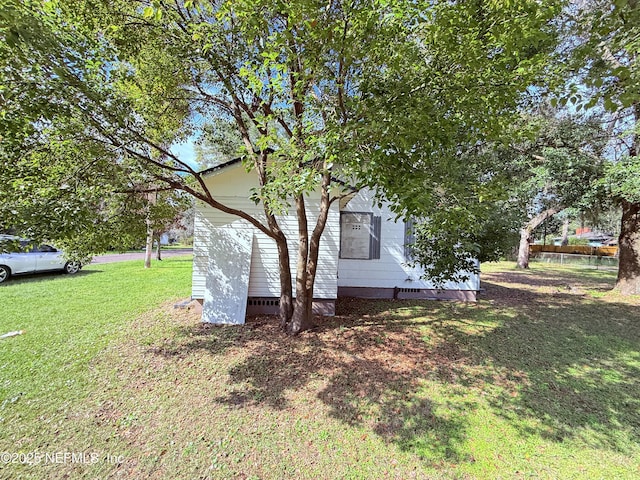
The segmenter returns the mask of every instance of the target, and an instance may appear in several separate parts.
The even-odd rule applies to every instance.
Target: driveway
[[[91,264],[96,264],[109,263],[132,260],[144,260],[145,252],[141,251],[139,252],[124,253],[100,255],[93,257]],[[180,249],[162,250],[162,258],[184,255],[189,255],[193,253],[193,248],[186,248],[184,249]],[[152,256],[152,262],[156,261],[155,256],[156,254],[155,249]]]

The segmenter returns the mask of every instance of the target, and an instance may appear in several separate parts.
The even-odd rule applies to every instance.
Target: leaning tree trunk
[[[524,227],[520,229],[520,241],[517,262],[517,268],[525,269],[529,268],[529,261],[531,237],[532,232],[548,218],[560,212],[563,208],[559,207],[556,207],[545,210],[531,219]]]
[[[279,306],[281,327],[285,328],[289,322],[293,314],[294,309],[293,304],[293,291],[291,277],[291,270],[288,246],[286,236],[279,226],[275,217],[270,211],[266,204],[264,209],[270,231],[273,233],[273,237],[276,243],[278,254],[280,285],[280,297]]]
[[[523,227],[525,228],[520,229],[520,239],[518,251],[517,262],[517,267],[524,269],[529,268],[530,244],[531,230],[527,227]]]
[[[619,267],[616,285],[616,289],[625,295],[640,294],[640,203],[634,203],[622,200],[622,214],[621,229],[618,243],[619,255]]]
[[[307,298],[306,311],[307,318],[312,318],[313,312],[314,287],[315,283],[318,264],[321,236],[325,229],[331,203],[329,191],[331,176],[326,171],[323,175],[319,213],[316,225],[311,235],[309,245],[309,254],[307,270],[306,289],[305,294]]]

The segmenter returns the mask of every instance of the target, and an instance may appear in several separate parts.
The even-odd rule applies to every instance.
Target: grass
[[[0,333],[24,329],[24,335],[0,341],[0,451],[19,452],[54,449],[59,450],[63,445],[74,446],[73,414],[95,386],[95,370],[92,365],[108,345],[126,337],[129,326],[145,310],[156,307],[168,299],[189,296],[191,263],[188,257],[168,259],[148,270],[142,268],[141,262],[88,266],[74,276],[51,274],[15,278],[0,287],[1,310]],[[5,477],[7,468],[0,467],[0,477]],[[32,476],[44,478],[40,472]],[[6,478],[18,478],[13,473]]]
[[[1,478],[508,478],[638,478],[640,471],[640,299],[611,293],[614,272],[534,264],[530,271],[518,272],[507,264],[489,265],[483,273],[483,292],[478,303],[340,300],[336,317],[323,320],[317,329],[292,339],[280,333],[272,318],[256,316],[244,327],[202,327],[194,311],[173,309],[168,299],[188,296],[190,264],[183,259],[170,259],[146,272],[136,262],[90,266],[77,277],[51,276],[16,280],[0,288],[5,314],[0,322],[1,332],[24,329],[26,334],[0,341],[0,452],[82,452],[96,454],[97,462],[0,466]]]

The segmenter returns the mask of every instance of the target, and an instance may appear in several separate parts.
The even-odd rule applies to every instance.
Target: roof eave
[[[221,171],[231,166],[241,163],[242,159],[240,157],[228,161],[210,168],[198,172],[202,177],[206,177],[217,174]]]

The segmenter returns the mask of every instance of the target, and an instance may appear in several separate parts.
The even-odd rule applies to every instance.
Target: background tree
[[[459,193],[465,200],[464,208],[459,206],[461,202],[454,196],[454,203],[447,208],[461,212],[459,220],[452,226],[448,225],[443,233],[436,228],[424,229],[418,226],[415,249],[419,253],[416,258],[428,258],[436,274],[438,266],[456,263],[461,268],[475,260],[490,261],[510,255],[514,244],[519,244],[518,263],[519,268],[528,268],[529,246],[533,239],[533,233],[557,214],[573,207],[577,211],[594,211],[603,204],[598,182],[602,180],[605,160],[600,154],[607,143],[607,135],[598,118],[584,119],[544,108],[536,115],[529,113],[514,121],[514,125],[505,132],[505,140],[480,143],[460,155],[462,165],[483,166],[476,174],[485,178],[484,182],[476,182],[484,187],[483,196],[474,200],[470,194]],[[446,219],[436,213],[431,223],[435,226]],[[466,188],[474,188],[473,183],[460,182]],[[458,260],[446,260],[448,256]]]
[[[139,232],[135,227],[136,221],[143,225],[143,217],[138,216],[137,203],[132,195],[116,193],[130,189],[125,174],[110,160],[110,154],[96,145],[87,146],[61,137],[50,129],[43,129],[39,134],[40,138],[32,140],[28,148],[15,153],[8,150],[12,147],[8,141],[0,149],[0,162],[4,163],[0,180],[0,217],[4,228],[36,241],[53,241],[76,259],[87,261],[93,252],[98,252],[113,248],[127,249],[139,241]]]
[[[574,215],[571,209],[565,209],[560,215],[562,222],[562,226],[560,244],[562,246],[567,246],[569,243],[569,232],[571,220]]]
[[[512,166],[513,181],[512,200],[519,204],[525,220],[521,226],[517,262],[518,268],[528,268],[532,233],[548,219],[570,208],[588,210],[597,199],[593,194],[598,182],[602,178],[605,161],[602,154],[608,139],[599,119],[579,119],[574,116],[555,117],[554,112],[546,112],[532,119],[526,128],[532,128],[538,132],[534,141],[510,147],[514,155]]]
[[[157,191],[150,191],[144,194],[144,201],[146,232],[145,268],[150,268],[151,264],[152,250],[154,242],[156,246],[156,260],[162,260],[161,255],[162,235],[179,225],[184,214],[191,206],[191,199],[186,195],[176,191],[171,190]]]

